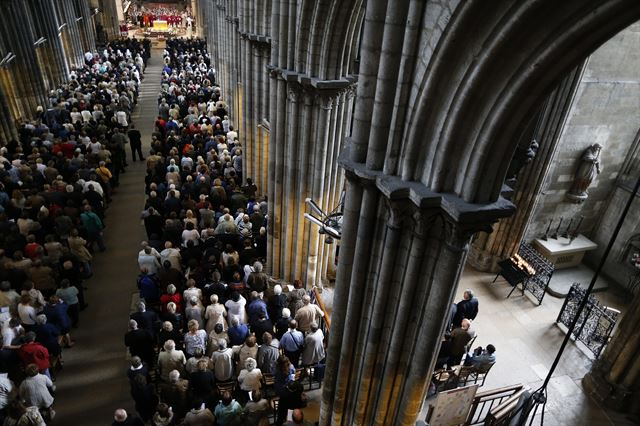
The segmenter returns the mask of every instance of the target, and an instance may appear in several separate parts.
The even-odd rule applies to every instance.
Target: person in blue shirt
[[[252,291],[250,295],[251,302],[248,304],[247,311],[249,319],[249,323],[253,329],[258,324],[260,316],[260,314],[264,314],[266,319],[270,319],[267,310],[267,306],[265,302],[261,299],[256,291]]]
[[[147,268],[142,268],[137,282],[140,293],[140,297],[149,305],[158,304],[160,301],[160,293],[158,285],[158,280],[156,274],[148,274]]]
[[[465,361],[465,365],[469,366],[473,366],[479,369],[483,369],[496,362],[496,358],[495,353],[496,349],[494,345],[488,343],[486,349],[479,347],[475,349],[473,355],[467,354]]]
[[[234,346],[243,344],[246,338],[249,334],[248,328],[246,324],[240,324],[240,323],[237,317],[234,317],[231,322],[231,327],[227,330],[227,334],[229,338],[230,345]]]
[[[295,367],[297,368],[299,360],[304,344],[304,337],[303,333],[297,330],[297,321],[292,319],[289,323],[289,330],[284,333],[280,341],[280,346],[284,351],[284,353]]]
[[[49,298],[49,304],[45,306],[43,312],[47,319],[47,323],[51,324],[57,327],[60,333],[63,337],[63,341],[66,342],[66,347],[72,347],[74,343],[70,335],[70,331],[72,324],[71,319],[68,314],[68,305],[57,296],[54,295]]]

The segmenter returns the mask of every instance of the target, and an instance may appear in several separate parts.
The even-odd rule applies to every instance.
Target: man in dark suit
[[[148,365],[152,365],[154,356],[154,340],[151,334],[147,331],[143,329],[139,329],[136,320],[129,320],[129,330],[125,335],[125,346],[127,346],[132,356],[138,356]]]
[[[457,310],[454,319],[453,323],[454,327],[460,327],[463,319],[474,320],[478,313],[478,305],[479,307],[478,299],[474,297],[473,293],[471,289],[467,289],[464,293],[462,301],[458,302],[457,306]]]
[[[138,312],[132,313],[129,318],[137,322],[139,328],[145,330],[150,334],[155,337],[157,329],[158,329],[159,321],[158,315],[153,311],[146,311],[146,304],[141,301],[138,305]]]
[[[136,151],[141,162],[145,160],[142,154],[141,135],[140,131],[135,128],[134,124],[131,124],[128,132],[127,133],[129,139],[132,156],[134,163],[136,160]]]

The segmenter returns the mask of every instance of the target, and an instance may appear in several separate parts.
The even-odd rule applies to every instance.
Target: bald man
[[[309,331],[311,324],[315,322],[317,324],[319,323],[319,319],[324,316],[324,312],[316,305],[310,303],[310,296],[305,294],[302,298],[303,306],[296,311],[295,318],[298,324],[298,329],[304,333]]]
[[[112,426],[144,426],[144,422],[136,416],[129,416],[125,409],[116,409],[114,413],[114,421],[112,422]]]
[[[462,356],[465,352],[466,345],[475,337],[476,333],[471,327],[471,322],[467,319],[463,319],[460,327],[453,330],[451,334],[451,350],[450,348],[451,359],[454,363],[449,365],[459,365]]]

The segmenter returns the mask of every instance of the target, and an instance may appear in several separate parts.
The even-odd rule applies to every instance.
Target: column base
[[[582,383],[586,393],[598,402],[607,408],[617,411],[627,413],[637,411],[630,402],[634,393],[633,391],[623,386],[609,383],[599,370],[593,370],[583,377]]]
[[[499,268],[498,269],[497,263],[502,259],[490,253],[488,253],[477,248],[472,246],[472,247],[467,258],[467,263],[471,266],[478,271],[482,272],[486,272],[497,273]]]

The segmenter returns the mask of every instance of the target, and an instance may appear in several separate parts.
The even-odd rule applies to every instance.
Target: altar
[[[557,269],[569,268],[580,264],[586,252],[598,248],[597,244],[580,234],[572,242],[569,238],[561,237],[554,239],[550,238],[546,241],[542,239],[535,239],[533,242],[539,252],[545,256]]]
[[[153,21],[153,26],[152,30],[160,32],[164,31],[165,32],[169,31],[168,21],[164,20],[157,20]]]

